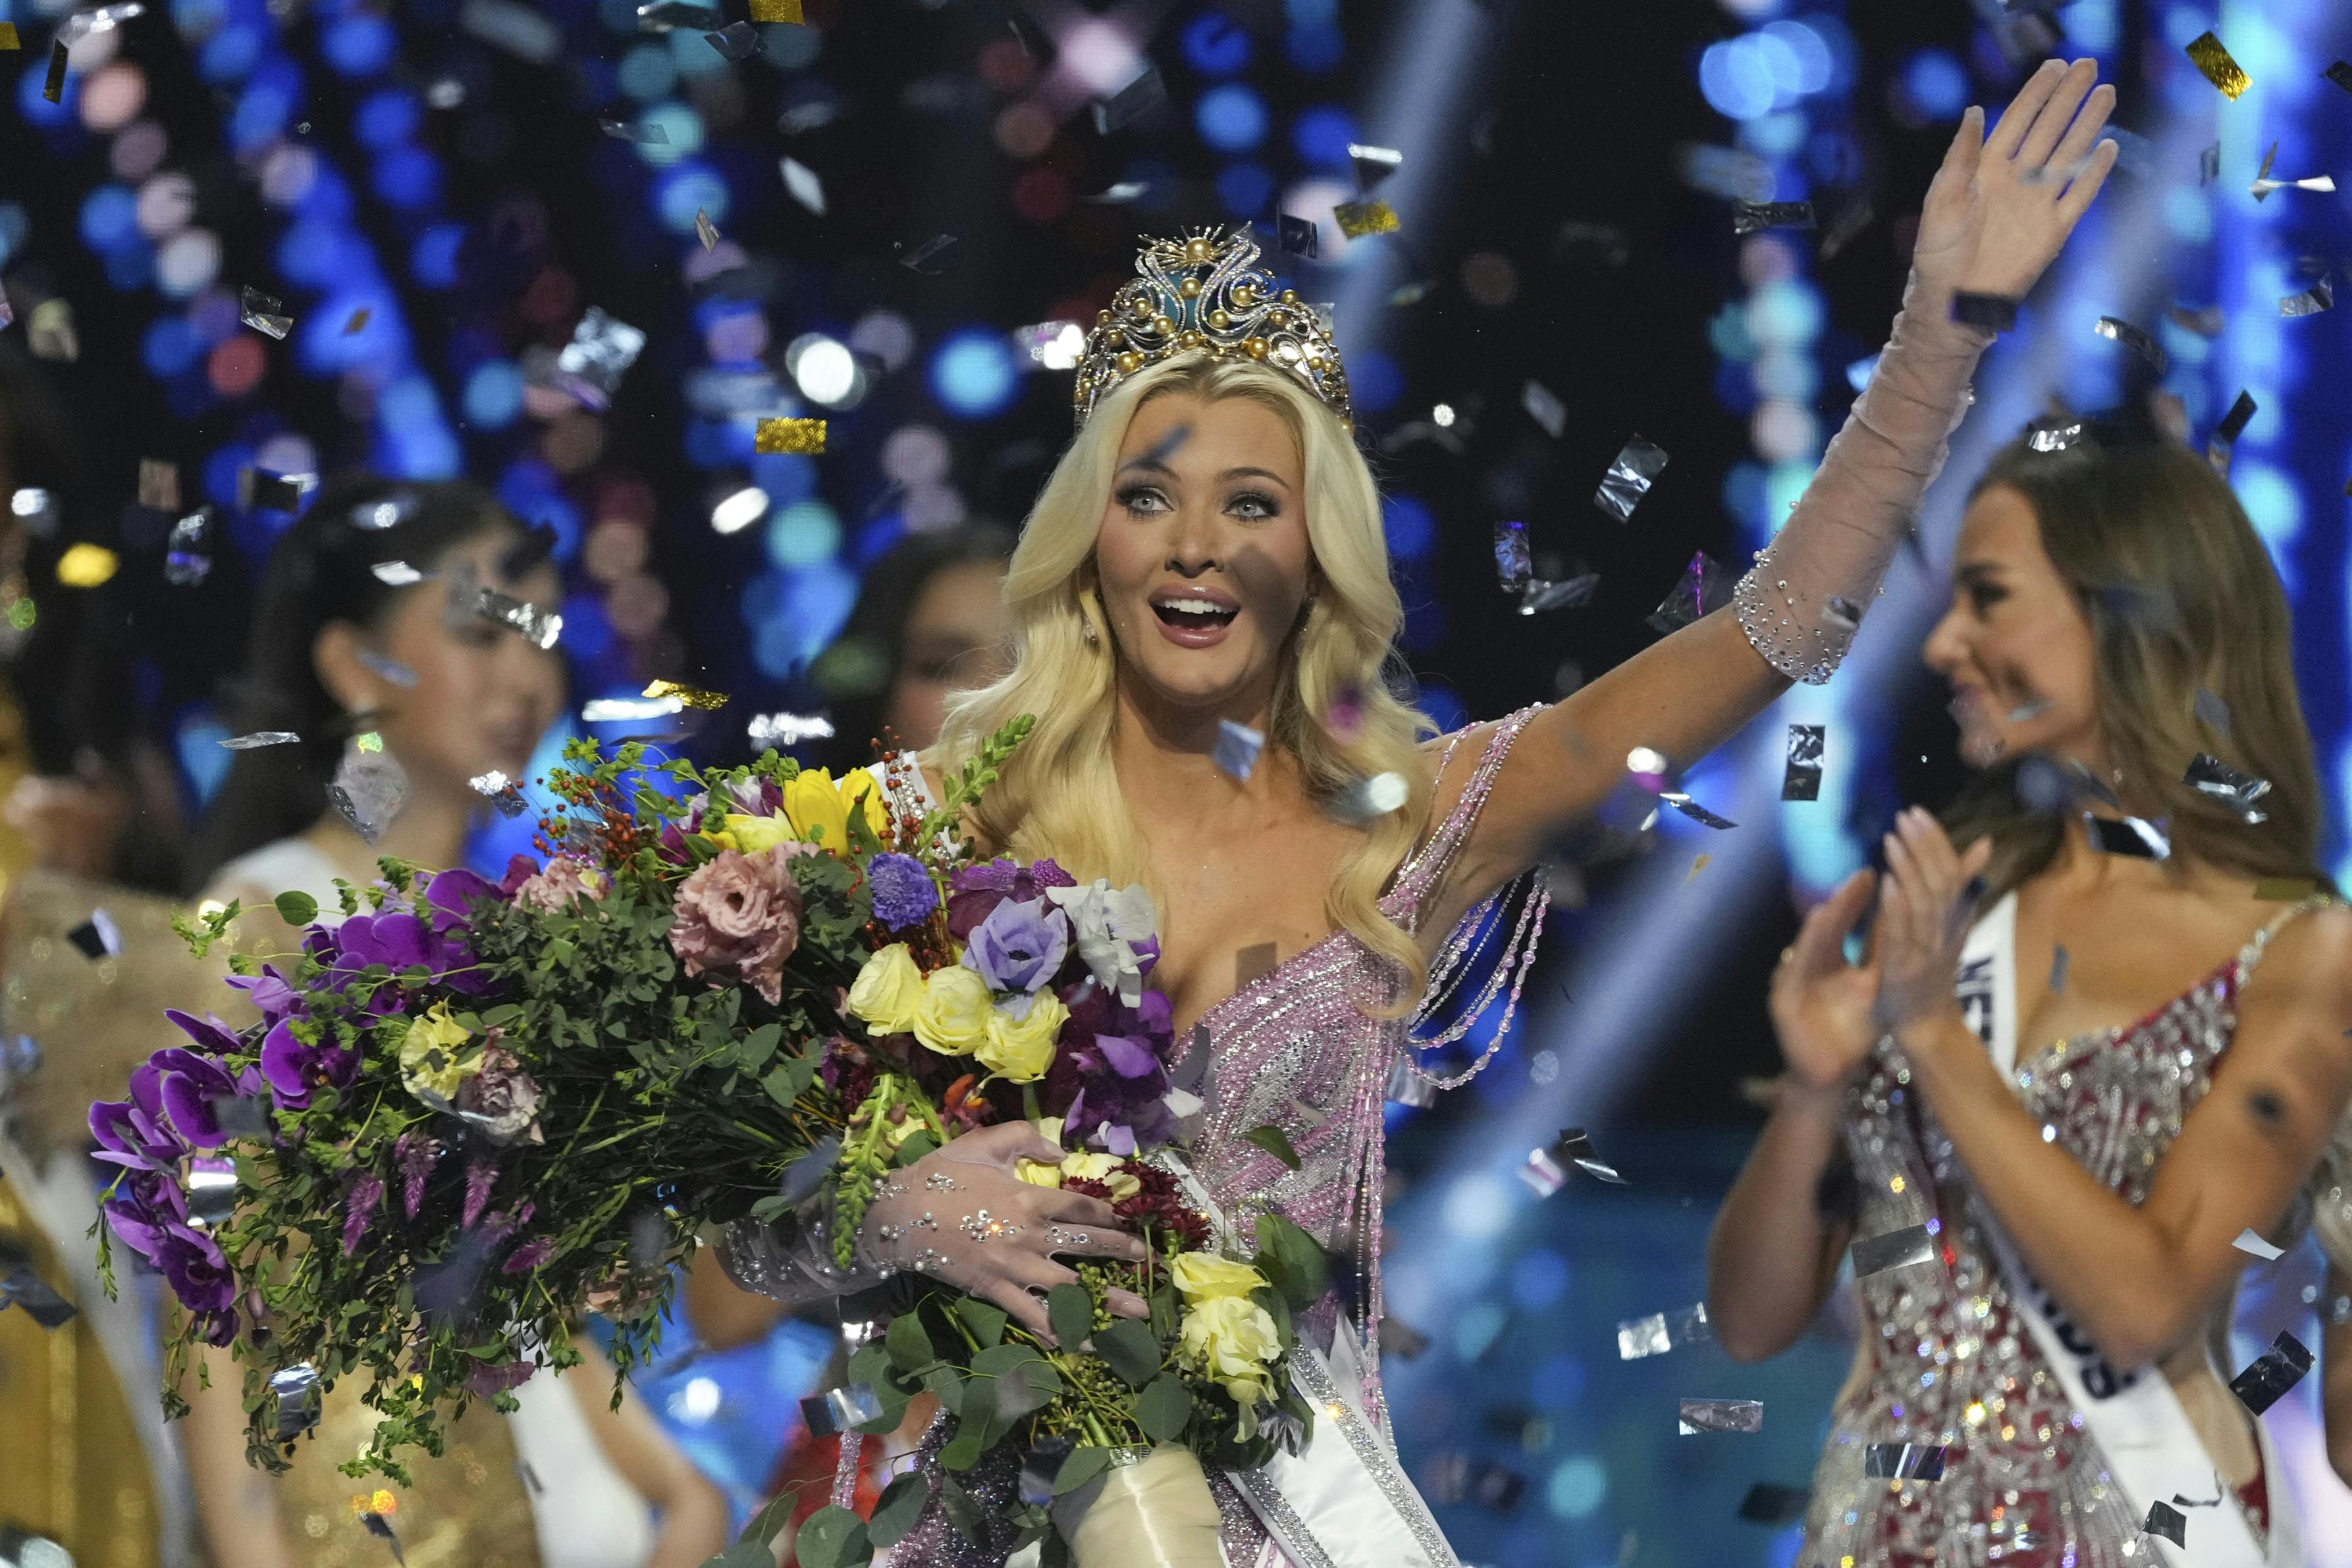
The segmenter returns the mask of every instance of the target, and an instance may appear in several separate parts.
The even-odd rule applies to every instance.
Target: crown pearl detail
[[[1296,376],[1350,429],[1352,412],[1345,370],[1321,313],[1301,304],[1296,289],[1279,287],[1274,277],[1256,266],[1260,248],[1245,226],[1224,234],[1214,229],[1185,237],[1146,242],[1136,258],[1137,277],[1122,287],[1097,318],[1078,368],[1073,401],[1081,425],[1107,392],[1149,365],[1182,353],[1204,353],[1213,359],[1268,363]]]

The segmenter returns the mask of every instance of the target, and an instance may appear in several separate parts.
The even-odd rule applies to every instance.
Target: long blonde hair
[[[1036,726],[974,812],[970,827],[989,849],[1027,859],[1050,856],[1079,878],[1151,885],[1153,878],[1111,759],[1118,711],[1116,643],[1100,599],[1093,552],[1128,424],[1147,400],[1168,395],[1247,399],[1275,411],[1290,429],[1305,460],[1305,514],[1318,585],[1283,652],[1266,743],[1295,758],[1310,796],[1326,801],[1364,778],[1395,772],[1409,782],[1406,806],[1371,821],[1342,860],[1325,900],[1328,917],[1401,970],[1396,1006],[1416,999],[1426,984],[1426,964],[1410,936],[1380,912],[1381,892],[1413,845],[1430,810],[1431,789],[1417,747],[1433,727],[1383,683],[1403,614],[1388,567],[1377,489],[1366,464],[1332,413],[1292,376],[1269,366],[1192,354],[1177,356],[1129,377],[1100,402],[1055,467],[1025,524],[1004,583],[1016,653],[1011,673],[991,686],[952,696],[932,760],[951,770],[1002,726],[1025,713]],[[1335,699],[1358,693],[1362,722],[1344,742],[1322,722]]]

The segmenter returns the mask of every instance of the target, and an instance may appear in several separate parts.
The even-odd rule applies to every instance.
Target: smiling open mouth
[[[1154,601],[1152,608],[1157,617],[1166,625],[1181,630],[1202,631],[1223,627],[1231,623],[1238,614],[1237,607],[1224,605],[1204,599],[1176,599]]]

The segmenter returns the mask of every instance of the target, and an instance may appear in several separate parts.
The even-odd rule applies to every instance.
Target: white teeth
[[[1203,614],[1231,613],[1233,607],[1209,601],[1197,599],[1171,599],[1158,601],[1160,607],[1186,613]]]

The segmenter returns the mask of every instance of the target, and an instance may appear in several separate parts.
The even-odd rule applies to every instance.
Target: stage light
[[[1748,36],[1712,44],[1703,52],[1700,63],[1701,91],[1712,108],[1729,119],[1747,120],[1762,115],[1773,109],[1775,93],[1769,68],[1766,61],[1748,47]]]
[[[840,406],[859,390],[860,376],[855,357],[845,346],[824,334],[810,333],[796,340],[785,351],[785,368],[804,397],[827,407]]]
[[[320,52],[330,68],[346,78],[362,78],[375,76],[387,68],[398,52],[398,38],[389,18],[354,6],[324,26],[320,36]]]
[[[1410,561],[1424,559],[1434,548],[1438,532],[1435,516],[1426,505],[1411,496],[1392,495],[1382,498],[1381,512],[1384,537],[1391,558]]]
[[[630,50],[621,62],[615,77],[620,91],[641,102],[651,102],[667,97],[676,86],[678,71],[673,52],[659,42],[648,42]]]
[[[1059,68],[1083,87],[1090,96],[1108,97],[1134,80],[1146,65],[1129,32],[1110,20],[1088,17],[1068,26],[1054,38]]]
[[[1235,82],[1214,87],[1201,96],[1194,108],[1195,127],[1203,141],[1220,152],[1234,153],[1250,151],[1263,142],[1267,128],[1268,115],[1265,100],[1245,84]]]
[[[352,115],[352,132],[359,143],[373,150],[383,151],[409,140],[422,121],[422,108],[415,96],[404,89],[384,89],[366,96]]]
[[[402,146],[379,157],[373,164],[372,185],[377,195],[392,207],[407,213],[434,204],[439,198],[443,173],[439,161],[424,147]]]
[[[1019,390],[1018,369],[1010,348],[1001,333],[973,329],[958,332],[942,342],[931,360],[930,382],[934,395],[952,413],[966,420],[992,418],[1008,407]]]
[[[1810,344],[1820,335],[1823,319],[1823,305],[1819,290],[1803,280],[1794,277],[1762,285],[1751,294],[1745,310],[1745,323],[1748,338],[1760,349]]]
[[[522,413],[525,379],[520,365],[510,360],[495,359],[477,366],[467,378],[461,402],[467,424],[488,432],[505,429]]]
[[[1808,95],[1828,89],[1836,75],[1836,57],[1832,45],[1814,25],[1818,18],[1771,21],[1759,34],[1787,52],[1785,62],[1777,55],[1773,57],[1776,85],[1783,85],[1793,95]],[[1784,85],[1780,75],[1784,68],[1790,74]]]
[[[735,534],[764,517],[770,509],[770,498],[766,492],[755,486],[743,486],[726,496],[712,507],[710,520],[713,530],[723,536]]]
[[[1237,162],[1225,165],[1215,177],[1215,189],[1220,204],[1229,217],[1246,220],[1265,214],[1276,184],[1272,172],[1255,162]]]
[[[1222,13],[1208,10],[1188,24],[1181,34],[1181,46],[1187,62],[1202,75],[1213,78],[1234,75],[1249,68],[1254,53],[1254,42],[1248,31]]]
[[[914,329],[905,318],[890,311],[875,311],[859,319],[847,339],[853,351],[879,361],[886,371],[896,371],[914,353],[918,341]]]
[[[1820,451],[1819,423],[1810,410],[1798,402],[1769,397],[1759,405],[1750,422],[1751,441],[1757,452],[1768,461],[1795,463],[1814,457]]]
[[[701,115],[688,105],[670,101],[651,108],[636,118],[640,126],[658,126],[667,138],[667,142],[630,142],[630,149],[651,166],[666,168],[702,151],[706,139],[706,126]]]
[[[1608,1493],[1608,1469],[1598,1459],[1589,1456],[1576,1456],[1564,1460],[1555,1468],[1545,1486],[1546,1507],[1557,1519],[1580,1520],[1587,1518],[1599,1509]]]
[[[183,374],[194,364],[202,348],[184,318],[167,314],[157,319],[149,328],[142,340],[142,359],[149,371],[160,379],[171,380]]]
[[[1286,55],[1296,68],[1309,74],[1325,74],[1336,68],[1344,57],[1345,38],[1337,27],[1328,26],[1293,26],[1286,32],[1285,42]]]
[[[766,552],[772,564],[787,570],[813,566],[835,557],[842,538],[838,515],[823,500],[812,498],[779,509],[769,522],[765,537]]]
[[[152,239],[164,240],[185,226],[193,216],[195,198],[194,183],[186,174],[173,172],[153,177],[140,188],[136,201],[136,221],[139,230]]]
[[[147,81],[144,74],[137,66],[118,60],[85,76],[79,112],[84,125],[102,132],[117,131],[136,118],[147,97]]]
[[[458,279],[457,262],[467,232],[461,224],[446,223],[431,226],[418,235],[411,250],[411,274],[417,282],[430,288],[444,289],[455,287]]]
[[[103,254],[138,243],[138,205],[136,194],[128,186],[110,183],[95,186],[82,203],[79,216],[79,229],[84,241],[94,250]]]
[[[1918,116],[1934,122],[1957,118],[1968,103],[1971,83],[1965,66],[1948,51],[1937,47],[1926,47],[1914,54],[1900,69],[1895,87],[1902,100]]]
[[[951,470],[952,448],[944,434],[929,425],[909,424],[893,432],[884,442],[878,457],[881,471],[899,486],[908,488],[943,483]]]
[[[1371,348],[1358,350],[1350,359],[1349,373],[1351,401],[1359,411],[1378,415],[1396,406],[1406,391],[1406,376],[1402,365],[1391,356]]]
[[[696,214],[704,212],[714,225],[724,225],[731,211],[731,193],[723,178],[705,162],[697,160],[675,164],[656,182],[653,203],[663,225],[671,232],[681,235],[697,234]]]
[[[159,248],[152,271],[158,290],[170,298],[187,298],[208,287],[217,277],[222,259],[222,248],[219,237],[208,229],[187,229],[173,236]],[[176,317],[164,319],[184,327]]]
[[[205,39],[197,56],[198,72],[207,83],[224,87],[240,81],[251,73],[261,57],[266,42],[261,25],[254,21],[241,20],[224,26]]]
[[[1302,110],[1292,122],[1291,140],[1295,152],[1311,170],[1346,172],[1353,171],[1348,146],[1366,140],[1356,119],[1347,109],[1335,105],[1319,105]]]
[[[753,642],[754,663],[763,674],[778,681],[790,677],[835,637],[855,603],[858,582],[856,574],[837,562],[830,561],[775,575],[780,586],[774,592],[774,612],[758,626]]]

